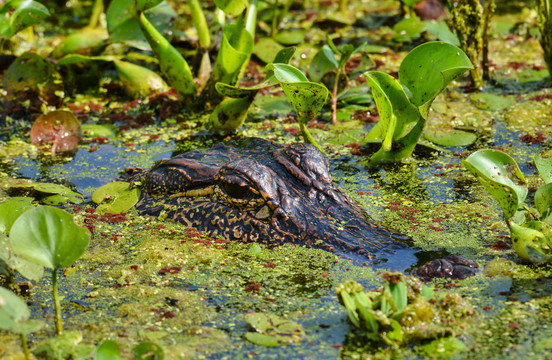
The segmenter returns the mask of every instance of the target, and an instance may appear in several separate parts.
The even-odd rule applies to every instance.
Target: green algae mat
[[[339,359],[547,359],[552,349],[552,286],[551,174],[552,82],[550,75],[552,44],[551,2],[547,1],[317,1],[147,1],[8,1],[0,5],[0,77],[0,359]],[[288,243],[274,248],[212,236],[159,217],[140,216],[134,207],[142,189],[115,182],[130,167],[149,168],[163,158],[255,137],[286,144],[305,142],[319,147],[328,156],[333,182],[358,203],[376,223],[404,236],[406,247],[375,260],[352,261],[346,256]],[[478,273],[465,279],[435,278],[423,282],[412,275],[419,266],[452,255],[461,255],[478,263]]]

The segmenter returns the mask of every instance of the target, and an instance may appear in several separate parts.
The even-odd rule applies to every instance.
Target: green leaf
[[[150,45],[140,29],[137,12],[134,0],[113,0],[110,4],[106,12],[107,28],[112,42],[122,42],[142,50],[150,50]],[[177,14],[167,2],[163,1],[158,5],[150,9],[144,13],[149,23],[151,23],[160,34],[167,34],[171,29],[172,19],[176,18]],[[147,0],[142,3],[142,7],[151,2]]]
[[[537,190],[534,198],[535,206],[543,218],[546,217],[545,214],[549,214],[552,207],[552,183],[548,183],[538,189]]]
[[[445,21],[429,20],[431,21],[424,21],[424,30],[430,34],[436,37],[438,40],[446,42],[456,46],[461,46],[457,36],[452,32],[451,32]]]
[[[88,28],[88,27],[70,35],[61,42],[54,50],[51,55],[52,57],[57,59],[69,54],[73,54],[92,55],[97,52],[101,51],[102,48],[105,47],[108,36],[107,30],[103,28]]]
[[[65,186],[57,184],[47,183],[39,183],[28,180],[23,179],[19,179],[14,181],[9,182],[5,185],[7,189],[26,189],[34,191],[45,194],[54,194],[62,196],[67,201],[74,203],[80,203],[84,201],[83,195],[73,191]]]
[[[367,138],[374,136],[373,132],[380,132],[382,140],[382,149],[385,151],[391,151],[393,142],[405,136],[411,129],[414,124],[420,120],[421,116],[418,110],[409,100],[400,84],[391,75],[376,71],[372,71],[364,74],[371,89],[374,100],[378,109],[380,118],[379,125],[367,135]]]
[[[90,238],[90,232],[86,228],[78,226],[74,223],[72,215],[60,209],[47,206],[40,206],[25,212],[16,220],[11,229],[9,239],[13,251],[24,258],[51,269],[56,269],[70,266],[81,256],[88,245]]]
[[[552,158],[544,158],[537,156],[534,157],[535,164],[538,170],[541,177],[544,181],[547,184],[552,182]]]
[[[157,93],[169,91],[170,87],[165,82],[158,74],[144,67],[120,60],[115,60],[115,65],[120,79],[126,92],[135,98],[144,97]]]
[[[508,155],[498,150],[484,150],[486,149],[475,152],[466,159],[462,160],[462,164],[475,176],[486,189],[500,204],[504,213],[505,220],[511,219],[522,205],[527,195],[526,181],[516,162]]]
[[[221,42],[220,49],[213,70],[213,75],[218,81],[233,85],[237,82],[239,73],[243,64],[249,57],[253,51],[254,41],[250,33],[246,31],[243,26],[243,22],[239,22],[235,24],[226,25],[223,30],[223,36]]]
[[[471,144],[477,140],[477,136],[476,134],[464,131],[451,129],[446,129],[442,130],[438,130],[424,131],[424,137],[431,142],[441,146],[451,147],[466,146]]]
[[[336,71],[339,65],[336,58],[334,53],[328,45],[324,45],[316,54],[311,62],[310,66],[309,75],[312,81],[319,82],[326,73],[330,71]]]
[[[218,130],[230,131],[239,129],[243,124],[247,116],[250,107],[254,99],[253,95],[237,98],[225,98],[219,103],[209,117],[209,123],[213,129]]]
[[[266,70],[273,71],[276,78],[279,82],[289,83],[298,82],[308,82],[307,77],[298,69],[292,66],[287,64],[277,63],[271,63],[266,66]]]
[[[284,48],[284,47],[273,39],[271,38],[266,37],[259,39],[255,44],[252,53],[256,55],[259,59],[266,63],[273,61],[275,55]]]
[[[471,96],[471,100],[479,109],[488,110],[499,110],[504,109],[512,105],[513,101],[509,98],[504,96],[487,93],[476,93]]]
[[[50,15],[48,9],[42,4],[38,2],[30,0],[12,0],[6,2],[0,9],[0,37],[9,38],[25,28],[41,21]]]
[[[94,360],[120,360],[121,358],[120,350],[119,346],[116,341],[110,340],[104,340],[99,346],[95,353]]]
[[[402,20],[393,26],[393,30],[395,33],[393,40],[400,42],[409,42],[416,38],[420,37],[421,34],[424,29],[424,24],[418,17],[414,16],[415,17],[406,18]]]
[[[230,16],[236,16],[242,13],[245,8],[246,8],[248,4],[248,0],[215,0],[215,2],[216,6],[220,9],[226,14]]]
[[[96,210],[99,214],[110,213],[116,214],[128,211],[137,203],[140,197],[140,189],[136,187],[129,189],[130,184],[126,182],[113,182],[102,186],[94,191],[92,195],[92,200],[99,205]]]
[[[56,337],[50,338],[38,346],[33,349],[33,354],[42,359],[88,359],[92,358],[96,349],[95,346],[82,343],[82,332],[74,330],[76,331],[64,331],[63,334]]]
[[[8,236],[4,233],[0,233],[0,260],[5,262],[10,268],[17,271],[24,277],[32,281],[39,281],[42,277],[44,273],[44,268],[40,265],[36,264],[32,262],[15,255],[11,249]]]
[[[433,340],[431,342],[424,344],[419,347],[427,356],[427,358],[436,359],[448,359],[452,358],[457,354],[467,350],[467,346],[460,340],[454,337],[446,337]]]
[[[0,287],[0,329],[10,331],[19,334],[27,334],[38,330],[45,325],[42,321],[33,320],[29,320],[30,314],[27,304],[16,295],[6,288]]]
[[[399,73],[399,78],[402,85],[408,90],[411,102],[419,108],[422,115],[426,119],[431,104],[437,95],[457,76],[474,68],[469,59],[458,47],[448,43],[442,42],[428,42],[417,47],[407,54],[400,66]]]
[[[396,312],[401,312],[407,305],[408,298],[407,295],[407,287],[405,282],[403,281],[396,283],[389,283],[389,290],[393,300],[396,307]]]
[[[82,130],[85,135],[89,137],[103,137],[114,138],[117,136],[115,131],[116,127],[111,124],[82,124]]]
[[[189,65],[177,49],[174,48],[167,39],[162,36],[161,34],[147,18],[142,12],[139,17],[139,24],[142,31],[151,47],[154,54],[159,61],[161,70],[170,84],[174,87],[176,91],[183,101],[187,103],[192,103],[196,96],[196,86]]]
[[[308,82],[282,82],[281,85],[285,93],[292,104],[297,114],[299,121],[305,123],[313,119],[318,113],[325,103],[329,92],[325,86],[320,84],[306,81]]]
[[[109,62],[117,60],[118,58],[117,56],[109,55],[95,56],[91,56],[75,54],[70,54],[57,61],[56,64],[58,66],[67,65],[86,62],[95,61],[105,61]]]
[[[32,202],[34,198],[26,197],[14,197],[0,203],[0,232],[8,234],[13,224],[18,217],[23,213],[33,207]]]
[[[145,11],[156,6],[157,6],[163,2],[163,0],[136,0],[136,6],[137,10],[141,11]]]
[[[540,264],[552,261],[552,227],[547,223],[536,221],[527,222],[522,226],[510,221],[508,224],[511,234],[513,247],[520,258],[536,264]]]
[[[258,345],[272,347],[286,345],[300,342],[305,335],[303,328],[300,324],[272,314],[258,313],[250,313],[245,315],[245,320],[256,332],[249,332],[244,335],[250,341]]]
[[[133,348],[133,352],[135,355],[134,360],[163,360],[165,355],[163,348],[159,345],[155,343],[151,342],[142,342]]]
[[[282,30],[275,34],[274,39],[279,43],[287,46],[300,44],[304,42],[306,32],[303,30]]]

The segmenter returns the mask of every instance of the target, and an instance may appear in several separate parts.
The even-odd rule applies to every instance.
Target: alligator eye
[[[227,195],[233,198],[242,199],[251,198],[253,194],[248,186],[224,181],[222,184],[222,186]]]

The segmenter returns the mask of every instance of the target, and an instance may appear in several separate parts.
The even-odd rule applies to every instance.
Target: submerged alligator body
[[[286,146],[260,139],[241,139],[235,146],[219,144],[207,151],[189,151],[168,160],[163,160],[148,170],[136,168],[127,169],[127,181],[142,183],[142,195],[136,206],[140,213],[155,216],[164,213],[175,221],[215,236],[231,239],[275,245],[285,243],[298,244],[343,254],[360,255],[365,259],[380,258],[385,254],[406,246],[397,240],[397,235],[374,223],[360,206],[332,182],[327,157],[312,145],[296,144]]]

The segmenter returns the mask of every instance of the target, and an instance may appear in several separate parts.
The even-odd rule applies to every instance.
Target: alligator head
[[[189,151],[168,160],[163,160],[148,170],[134,168],[126,170],[129,174],[127,181],[141,183],[143,191],[140,200],[136,206],[140,213],[156,216],[164,213],[175,221],[215,236],[270,245],[293,243],[345,254],[357,254],[370,259],[406,246],[397,241],[397,235],[374,223],[360,206],[332,182],[327,157],[313,145],[297,144],[285,146],[261,139],[244,139],[236,147],[220,144],[207,151]]]

